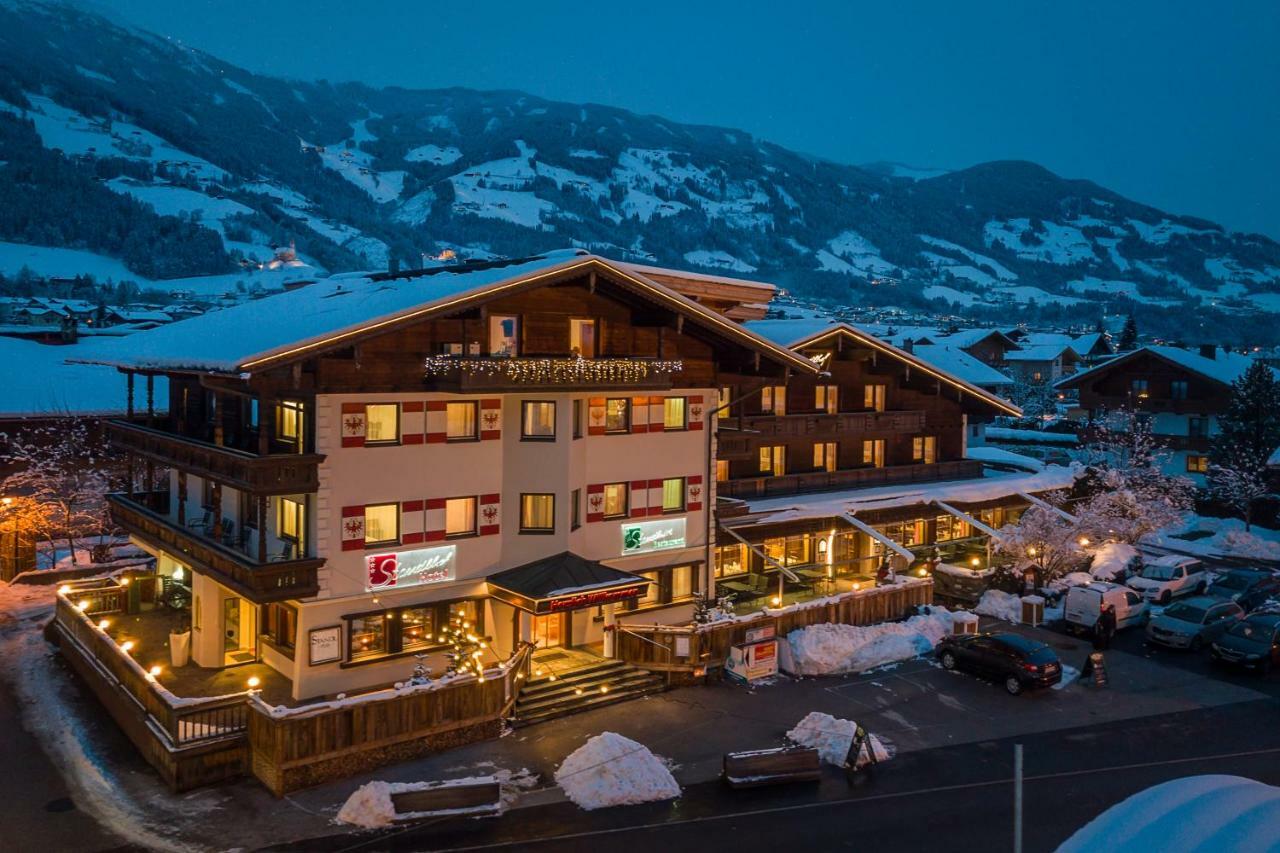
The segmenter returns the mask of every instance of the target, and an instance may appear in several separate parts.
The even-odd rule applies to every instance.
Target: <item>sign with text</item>
[[[548,610],[553,611],[572,610],[584,607],[598,606],[639,597],[644,593],[647,583],[635,585],[583,592],[550,599],[547,602]],[[542,612],[540,607],[537,612]]]
[[[366,558],[368,591],[395,589],[454,580],[456,575],[456,545],[443,546],[370,556]]]
[[[775,638],[775,626],[771,624],[752,629],[748,629],[745,633],[745,643],[753,643]]]
[[[313,666],[340,660],[342,656],[341,639],[343,633],[340,625],[310,630],[309,635],[309,664]]]
[[[622,542],[622,555],[626,556],[685,547],[686,541],[686,519],[682,517],[661,519],[632,523],[621,524]]]

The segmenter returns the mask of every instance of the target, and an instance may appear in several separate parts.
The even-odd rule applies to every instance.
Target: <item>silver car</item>
[[[1244,610],[1234,602],[1207,596],[1197,596],[1169,605],[1160,615],[1152,617],[1146,627],[1146,638],[1150,642],[1174,648],[1198,650],[1213,641],[1244,615]]]

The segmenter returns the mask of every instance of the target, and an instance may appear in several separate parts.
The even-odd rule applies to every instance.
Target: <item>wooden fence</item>
[[[821,623],[868,625],[900,618],[911,607],[931,603],[933,595],[932,579],[912,579],[899,584],[853,592],[807,606],[802,603],[775,615],[763,613],[754,618],[701,626],[660,626],[618,625],[615,639],[615,657],[639,667],[667,675],[669,683],[686,682],[710,668],[722,666],[732,646],[746,641],[747,632],[772,625],[776,636],[780,638],[797,629]]]
[[[255,700],[249,720],[249,742],[253,774],[278,797],[298,789],[359,773],[390,762],[405,760],[499,735],[504,717],[514,704],[521,682],[529,677],[530,647],[524,646],[498,670],[490,670],[482,682],[470,677],[455,684],[434,685],[403,691],[392,690],[360,697],[358,701],[343,700],[276,713]]]

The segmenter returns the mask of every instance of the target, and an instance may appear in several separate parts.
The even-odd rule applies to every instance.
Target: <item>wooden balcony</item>
[[[166,515],[169,494],[163,492],[136,495],[112,494],[107,497],[114,521],[129,534],[190,564],[194,570],[207,575],[258,604],[314,596],[318,591],[318,570],[326,561],[320,557],[260,563],[243,553],[178,525]]]
[[[114,446],[122,450],[236,489],[262,495],[305,493],[317,491],[319,487],[318,465],[325,458],[319,454],[286,454],[262,456],[236,449],[230,448],[120,420],[106,421],[109,438]]]
[[[849,413],[799,413],[784,415],[758,415],[720,420],[717,437],[717,458],[733,460],[751,458],[761,440],[768,439],[807,437],[817,440],[832,439],[852,435],[896,434],[918,434],[924,431],[926,424],[925,411],[898,411]]]
[[[982,476],[983,464],[977,460],[955,460],[935,463],[875,468],[870,467],[830,472],[822,471],[729,480],[717,483],[717,496],[729,498],[754,498],[810,492],[827,491],[917,482],[977,478]]]
[[[525,358],[441,356],[428,359],[425,387],[430,390],[460,393],[495,393],[540,390],[587,390],[591,389],[666,390],[673,387],[674,378],[682,369],[681,362],[642,358],[608,358],[580,359],[569,357],[529,357]]]

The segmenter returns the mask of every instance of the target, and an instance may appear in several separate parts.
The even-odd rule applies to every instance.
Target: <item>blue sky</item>
[[[1280,2],[954,2],[771,2],[696,0],[625,3],[334,0],[97,0],[124,20],[175,38],[257,72],[305,79],[358,80],[377,85],[518,89],[551,99],[601,103],[689,122],[740,128],[788,147],[843,162],[898,161],[917,166],[957,168],[992,159],[1032,159],[1067,177],[1083,177],[1158,207],[1280,237]]]

